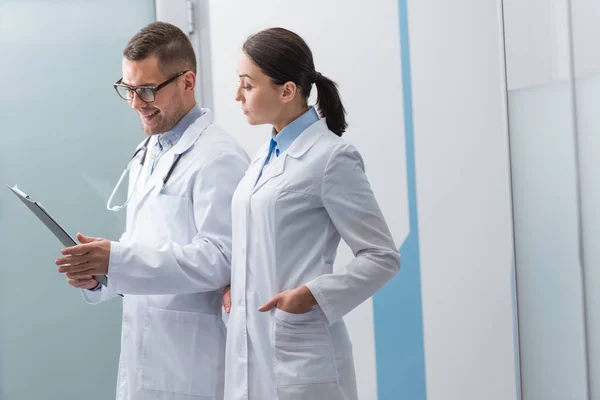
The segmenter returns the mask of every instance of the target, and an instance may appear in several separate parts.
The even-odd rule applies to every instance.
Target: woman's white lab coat
[[[221,320],[221,291],[230,281],[231,220],[231,197],[248,164],[248,156],[233,139],[212,123],[212,113],[203,109],[203,115],[190,126],[176,145],[161,157],[150,176],[152,161],[149,157],[142,170],[139,183],[127,208],[126,230],[119,243],[112,242],[108,276],[108,286],[97,292],[82,291],[87,302],[96,303],[123,293],[123,308],[121,350],[117,382],[117,400],[221,400],[223,395],[225,328]],[[163,190],[162,180],[173,163],[177,154],[183,154]],[[130,191],[140,168],[135,166],[130,173]],[[148,145],[148,156],[156,141],[154,136]]]
[[[365,175],[362,159],[354,147],[329,131],[324,120],[319,120],[302,133],[283,154],[269,161],[257,183],[260,170],[268,152],[268,143],[259,151],[234,194],[233,206],[232,307],[228,320],[225,400],[322,400],[356,400],[357,396],[351,344],[342,317],[376,292],[398,272],[400,261],[398,252]],[[262,313],[257,310],[279,292],[308,285],[319,305],[306,314],[291,314],[278,309]],[[332,268],[341,236],[356,256],[352,261],[334,272]]]

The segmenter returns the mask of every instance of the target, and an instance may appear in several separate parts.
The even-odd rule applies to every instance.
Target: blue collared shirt
[[[270,162],[274,155],[277,157],[288,149],[295,140],[310,126],[319,120],[318,112],[312,106],[309,110],[294,120],[278,133],[273,129],[268,153],[264,163],[258,176],[257,183],[260,178],[266,165]]]
[[[192,123],[202,116],[202,110],[197,104],[170,130],[158,135],[158,139],[152,151],[152,166],[151,171],[153,172],[155,167],[157,164],[159,159],[170,149],[177,144],[177,143]]]
[[[269,153],[264,164],[267,165],[270,161],[274,152],[276,157],[277,157],[288,149],[295,140],[310,126],[319,120],[318,112],[312,107],[307,111],[289,124],[278,133],[273,129]]]

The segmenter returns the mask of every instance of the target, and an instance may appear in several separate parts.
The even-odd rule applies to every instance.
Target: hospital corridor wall
[[[0,0],[0,184],[15,184],[41,201],[69,232],[119,239],[125,215],[106,212],[105,203],[134,146],[143,138],[138,118],[110,87],[120,76],[122,47],[138,29],[157,19],[176,23],[189,34],[199,56],[198,102],[214,110],[215,121],[236,137],[251,156],[269,137],[269,127],[249,127],[233,97],[239,80],[234,69],[246,36],[270,26],[284,26],[302,35],[313,51],[317,70],[338,83],[350,126],[345,136],[363,155],[368,177],[402,256],[401,272],[383,290],[345,317],[354,346],[360,400],[599,400],[600,322],[595,305],[599,286],[598,250],[591,245],[598,236],[597,189],[597,105],[600,58],[594,56],[600,10],[591,0],[462,0],[456,3],[442,0],[305,0],[301,3],[277,0],[47,0]],[[0,400],[114,399],[119,347],[121,307],[117,300],[93,307],[84,304],[78,291],[69,287],[52,263],[62,247],[6,189],[0,189]],[[341,244],[335,267],[351,260],[350,248]]]

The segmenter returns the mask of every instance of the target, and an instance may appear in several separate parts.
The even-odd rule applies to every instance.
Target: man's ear
[[[184,83],[184,89],[187,90],[194,90],[196,83],[196,76],[192,71],[188,71],[183,75],[181,79],[183,79]]]

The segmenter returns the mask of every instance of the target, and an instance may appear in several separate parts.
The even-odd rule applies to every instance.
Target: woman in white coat
[[[228,321],[225,400],[356,400],[357,396],[351,344],[342,317],[376,292],[399,271],[399,254],[365,175],[362,158],[354,147],[340,138],[346,127],[345,114],[335,83],[315,71],[311,50],[298,35],[281,28],[260,31],[245,42],[237,70],[240,80],[236,96],[250,125],[269,124],[273,126],[272,137],[257,154],[235,192],[232,205],[233,229],[231,307]],[[340,237],[349,245],[355,256],[351,263],[332,271]],[[313,83],[318,91],[317,110],[306,105]]]

